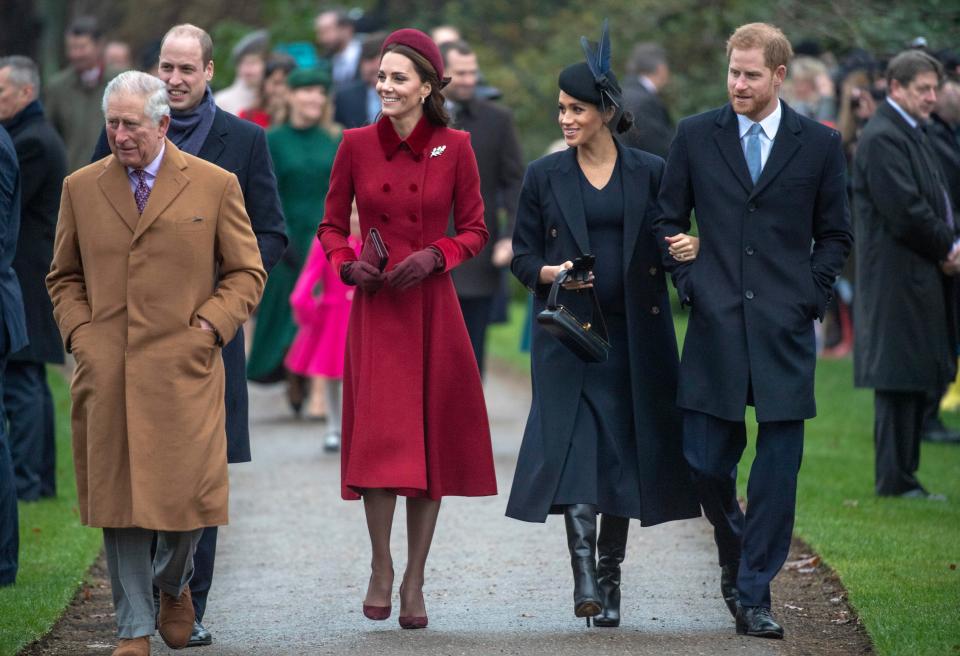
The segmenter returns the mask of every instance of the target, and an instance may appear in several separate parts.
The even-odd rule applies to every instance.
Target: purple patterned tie
[[[146,182],[146,174],[144,170],[140,169],[135,169],[133,172],[137,180],[137,186],[134,193],[137,207],[140,214],[142,214],[148,200],[150,193],[150,189]]]

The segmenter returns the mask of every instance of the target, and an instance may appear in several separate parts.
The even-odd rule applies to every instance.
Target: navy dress
[[[596,258],[594,287],[604,316],[612,349],[611,356],[606,362],[588,364],[585,369],[572,436],[550,512],[561,512],[565,505],[583,503],[595,505],[601,513],[641,519],[641,508],[637,445],[634,436],[634,419],[631,401],[623,392],[631,388],[623,276],[623,233],[624,211],[621,168],[619,158],[610,179],[603,189],[594,188],[577,166],[590,245]]]

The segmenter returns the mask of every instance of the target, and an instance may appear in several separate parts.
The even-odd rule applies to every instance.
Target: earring
[[[421,99],[421,103],[422,105],[426,103],[425,102],[426,96],[422,96]]]

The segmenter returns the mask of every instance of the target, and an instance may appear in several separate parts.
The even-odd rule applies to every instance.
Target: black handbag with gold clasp
[[[593,302],[595,326],[588,322],[582,322],[565,307],[557,303],[557,297],[563,283],[569,276],[569,270],[561,270],[552,285],[545,309],[537,315],[537,321],[543,328],[586,363],[594,363],[605,362],[611,349],[606,326],[594,287],[588,289]]]

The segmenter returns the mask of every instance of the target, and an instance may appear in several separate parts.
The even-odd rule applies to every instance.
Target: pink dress
[[[303,376],[321,376],[334,379],[343,379],[346,342],[350,310],[355,288],[344,284],[327,259],[319,242],[314,240],[307,260],[290,297],[294,320],[298,326],[298,331],[285,359],[286,369]],[[348,243],[358,254],[362,245],[359,240],[351,236]],[[320,294],[315,293],[319,282]]]

